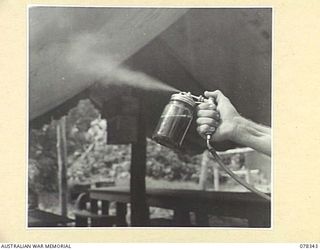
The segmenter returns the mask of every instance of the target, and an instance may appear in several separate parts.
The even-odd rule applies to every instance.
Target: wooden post
[[[209,155],[209,151],[207,150],[206,149],[203,153],[201,164],[200,174],[199,179],[199,188],[202,190],[206,190],[207,186],[208,169]]]
[[[174,221],[175,225],[180,227],[187,226],[191,226],[190,215],[189,211],[186,209],[180,208],[176,208],[174,212]]]
[[[119,227],[123,227],[127,226],[126,218],[127,210],[127,205],[126,203],[116,202],[116,225]]]
[[[213,166],[213,170],[214,186],[214,191],[219,191],[219,184],[220,186],[219,179],[219,168],[217,164],[215,163]]]
[[[148,226],[149,213],[148,208],[146,201],[146,185],[145,181],[146,169],[146,128],[145,119],[142,108],[143,103],[140,103],[140,107],[138,123],[137,130],[138,128],[137,138],[137,142],[133,143],[132,142],[131,160],[131,177],[130,181],[131,203],[131,226]]]
[[[104,215],[109,215],[109,208],[110,204],[109,201],[106,201],[102,200],[101,203],[101,213]]]
[[[61,211],[61,215],[63,216],[67,216],[67,151],[66,130],[66,117],[64,116],[58,121],[57,128],[57,145],[56,143],[57,148],[58,168],[58,172],[59,194],[59,203]]]

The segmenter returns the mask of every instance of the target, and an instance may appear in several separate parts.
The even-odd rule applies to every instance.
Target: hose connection
[[[268,201],[271,201],[271,197],[268,195],[258,190],[251,185],[241,179],[228,168],[225,166],[222,160],[218,154],[217,153],[215,149],[210,143],[212,135],[211,134],[207,134],[206,137],[206,141],[207,147],[210,153],[211,153],[215,160],[219,165],[221,169],[225,171],[228,175],[241,185],[250,191],[254,193],[259,196]]]

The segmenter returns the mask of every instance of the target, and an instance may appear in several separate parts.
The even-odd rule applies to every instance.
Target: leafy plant
[[[67,133],[68,173],[68,179],[70,183],[89,183],[94,179],[106,179],[129,178],[130,174],[130,162],[131,158],[130,145],[106,145],[107,131],[107,121],[101,118],[99,113],[89,100],[82,100],[75,108],[71,110],[67,116],[66,133]],[[30,129],[29,154],[29,181],[30,187],[34,190],[40,190],[52,192],[57,190],[57,175],[58,169],[57,165],[56,130],[57,122],[53,120],[50,124],[46,124],[40,129]],[[185,154],[177,153],[170,149],[162,146],[147,138],[147,164],[146,175],[154,179],[162,179],[170,181],[192,181],[197,182],[199,178],[200,167],[202,158],[202,154],[194,156],[190,156]],[[224,162],[227,163],[231,162],[230,157],[224,157]],[[209,164],[214,164],[211,160]]]

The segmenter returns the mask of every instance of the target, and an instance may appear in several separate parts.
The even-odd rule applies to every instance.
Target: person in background
[[[209,102],[205,102],[198,105],[197,116],[198,114],[197,123],[197,130],[200,135],[205,138],[205,133],[209,131],[214,132],[211,140],[216,141],[230,140],[232,141],[254,149],[267,155],[271,156],[271,128],[253,122],[245,118],[240,115],[227,97],[220,91],[218,90],[211,92],[205,91],[204,95],[208,98],[215,98],[215,104]]]

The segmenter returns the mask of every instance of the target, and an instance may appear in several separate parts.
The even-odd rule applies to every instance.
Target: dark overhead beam
[[[188,66],[188,63],[180,56],[169,46],[165,40],[163,40],[159,35],[158,40],[159,42],[166,51],[169,54],[173,57],[178,64],[182,67],[189,77],[199,89],[201,89],[202,92],[206,90],[205,86],[201,84],[201,83],[191,72]]]

